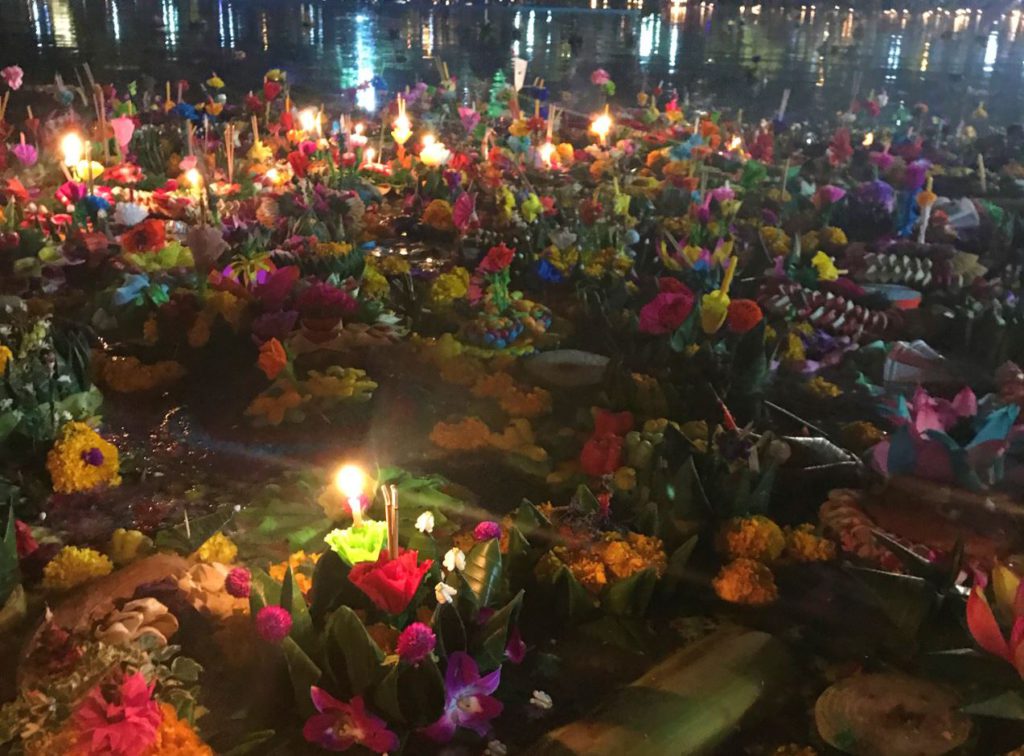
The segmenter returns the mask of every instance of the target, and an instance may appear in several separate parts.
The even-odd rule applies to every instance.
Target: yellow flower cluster
[[[208,343],[211,333],[211,329],[216,316],[212,311],[204,310],[199,312],[188,331],[187,340],[190,347],[196,349],[203,347]]]
[[[4,374],[10,361],[13,359],[13,354],[9,347],[0,344],[0,375]]]
[[[771,570],[761,562],[751,559],[740,558],[724,565],[712,582],[716,594],[725,601],[756,606],[771,603],[777,598],[778,593]]]
[[[96,362],[100,380],[105,386],[118,393],[131,393],[152,391],[165,388],[179,381],[187,371],[180,363],[171,360],[161,361],[151,364],[144,364],[132,356],[124,356],[104,357],[100,356]]]
[[[390,292],[390,285],[385,276],[371,263],[367,262],[363,272],[360,290],[362,294],[372,299],[382,299]]]
[[[533,418],[551,411],[551,394],[543,388],[535,387],[528,390],[519,388],[512,376],[503,371],[479,377],[471,389],[471,393],[478,398],[492,398],[498,401],[503,411],[514,417]]]
[[[303,594],[308,593],[312,586],[311,578],[306,573],[312,571],[321,556],[319,553],[307,554],[303,549],[291,554],[288,560],[270,565],[268,572],[271,578],[279,582],[283,581],[288,567],[291,567],[296,585]]]
[[[424,210],[421,220],[426,225],[439,231],[449,232],[455,230],[453,219],[453,209],[450,203],[444,200],[436,199],[430,202]]]
[[[547,458],[547,452],[535,443],[535,435],[530,423],[526,418],[513,418],[501,433],[494,433],[489,436],[489,444],[496,449],[502,451],[517,454],[535,462],[544,462]]]
[[[377,387],[377,383],[367,378],[364,370],[353,368],[337,366],[331,366],[324,373],[314,370],[310,370],[303,384],[304,389],[312,398],[331,399],[347,399],[368,400]]]
[[[719,534],[719,549],[730,560],[743,558],[766,562],[774,561],[780,557],[786,545],[785,537],[781,528],[772,520],[761,515],[755,515],[750,517],[734,518],[725,524]]]
[[[343,242],[318,242],[314,248],[314,254],[318,257],[345,257],[349,255],[353,248],[351,244]]]
[[[468,270],[462,267],[456,267],[449,271],[441,274],[433,282],[430,291],[430,301],[436,307],[449,307],[453,302],[464,299],[467,295],[470,277]]]
[[[201,545],[192,556],[198,561],[211,563],[232,564],[237,557],[238,549],[231,539],[218,531]]]
[[[788,559],[798,562],[815,562],[830,561],[836,557],[836,546],[832,541],[816,534],[813,524],[805,524],[794,528],[787,528],[785,553]]]
[[[524,418],[513,418],[501,433],[492,433],[486,423],[475,417],[467,417],[453,423],[441,422],[436,423],[429,436],[430,441],[435,445],[447,451],[476,451],[490,447],[499,451],[518,454],[534,461],[540,462],[547,459],[547,451],[535,444],[535,435],[529,421]]]
[[[836,398],[844,394],[838,385],[828,381],[820,376],[816,376],[806,384],[807,391],[815,397],[820,399],[831,398]]]
[[[882,441],[885,436],[884,432],[873,424],[867,421],[855,421],[844,425],[841,429],[841,439],[844,445],[856,452],[862,452]]]
[[[401,276],[409,273],[411,269],[410,263],[405,259],[398,255],[390,255],[380,259],[377,265],[378,270],[386,276]]]
[[[245,411],[245,415],[272,426],[276,426],[283,422],[287,413],[303,404],[304,399],[291,384],[280,382],[254,398]]]
[[[173,706],[165,702],[160,702],[160,707],[162,718],[160,726],[152,743],[146,750],[142,752],[142,756],[213,756],[213,750],[203,742],[188,721],[179,718]]]
[[[52,591],[67,591],[92,579],[110,574],[114,568],[110,559],[94,549],[66,546],[44,567],[43,588]]]
[[[229,291],[216,291],[209,294],[204,302],[206,311],[221,316],[232,329],[237,332],[247,309],[247,302]]]
[[[792,246],[792,238],[780,228],[773,226],[763,226],[760,233],[762,243],[769,253],[774,256],[784,256],[789,254]]]
[[[118,528],[112,534],[108,552],[114,563],[119,566],[132,562],[151,551],[153,544],[151,539],[138,530],[127,530],[123,528]]]
[[[103,438],[84,422],[69,422],[61,429],[60,436],[48,454],[46,465],[52,479],[54,490],[59,493],[71,493],[91,490],[100,486],[116,486],[121,483],[117,448]]]
[[[799,363],[806,360],[806,350],[803,341],[797,333],[791,332],[786,335],[784,345],[780,350],[779,355],[781,362],[795,363]]]
[[[822,246],[832,249],[844,247],[848,244],[848,239],[843,229],[831,226],[821,228],[819,236]]]
[[[625,536],[618,533],[604,533],[602,540],[580,547],[557,546],[537,564],[537,574],[542,578],[563,563],[587,590],[596,595],[608,585],[625,579],[648,568],[652,568],[660,578],[667,569],[667,560],[662,541],[658,538],[630,532]]]
[[[775,748],[772,752],[770,756],[818,756],[818,752],[813,748],[809,746],[801,746],[795,743],[788,743],[790,744],[781,745]]]
[[[811,264],[817,272],[819,280],[826,281],[834,281],[838,279],[840,272],[836,266],[832,258],[823,252],[818,251],[811,260]]]

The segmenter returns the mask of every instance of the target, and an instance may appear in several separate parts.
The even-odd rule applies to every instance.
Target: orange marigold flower
[[[287,364],[288,360],[287,354],[279,339],[273,338],[264,342],[260,349],[258,361],[258,365],[269,380],[274,380],[281,372]]]
[[[725,601],[756,606],[771,603],[777,598],[778,593],[771,570],[766,565],[754,560],[740,558],[724,566],[712,582],[716,594]]]
[[[727,329],[732,333],[741,334],[748,332],[758,324],[763,318],[763,314],[757,303],[750,299],[732,299],[729,305],[726,324]]]

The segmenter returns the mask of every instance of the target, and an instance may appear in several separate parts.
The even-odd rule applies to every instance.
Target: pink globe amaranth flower
[[[421,622],[414,622],[404,629],[397,640],[396,649],[398,655],[401,660],[410,664],[417,664],[427,658],[436,646],[436,636],[430,627]]]
[[[251,590],[251,574],[246,568],[233,568],[228,574],[225,581],[225,586],[226,590],[232,597],[239,598],[249,598]]]
[[[369,712],[362,697],[357,696],[345,703],[335,698],[321,688],[312,685],[310,692],[312,701],[318,712],[307,720],[303,729],[303,737],[310,742],[330,751],[345,751],[355,745],[360,745],[373,752],[380,754],[397,751],[400,745],[399,737],[389,730],[385,721]]]
[[[0,69],[0,74],[11,90],[17,90],[21,88],[23,82],[24,70],[19,66],[13,65]]]
[[[483,541],[501,538],[501,527],[498,522],[490,521],[485,521],[480,523],[474,528],[473,534],[475,541]]]
[[[268,606],[259,610],[256,617],[256,629],[260,637],[267,642],[277,644],[287,637],[292,627],[292,618],[287,610],[279,606]]]

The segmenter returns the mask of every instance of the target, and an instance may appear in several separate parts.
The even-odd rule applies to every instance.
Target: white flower
[[[435,587],[435,595],[436,599],[439,604],[448,604],[453,602],[454,598],[458,593],[457,589],[450,586],[443,582],[439,582]]]
[[[499,740],[493,739],[487,743],[487,746],[484,753],[484,756],[507,756],[508,750],[505,744]]]
[[[425,511],[420,514],[415,523],[416,528],[420,533],[432,534],[435,524],[435,520],[431,511]]]
[[[148,216],[148,210],[144,207],[136,203],[126,202],[121,202],[117,204],[114,215],[114,219],[116,223],[129,227],[135,226],[145,220]]]
[[[876,102],[879,108],[885,108],[890,98],[884,90],[877,95],[876,96]]]
[[[553,701],[550,695],[543,691],[535,690],[532,694],[530,701],[530,704],[540,709],[549,710],[553,707]]]
[[[571,232],[566,229],[562,228],[551,234],[550,238],[553,244],[560,250],[565,250],[573,245],[577,238],[576,234]]]
[[[464,552],[457,547],[452,547],[445,555],[443,559],[443,565],[447,571],[451,572],[456,570],[461,571],[465,569],[466,563],[466,558]]]

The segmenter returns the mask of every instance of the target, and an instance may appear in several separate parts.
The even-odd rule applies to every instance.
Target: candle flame
[[[63,153],[65,166],[77,166],[82,157],[83,144],[79,134],[71,132],[64,136],[61,142],[61,149]]]
[[[545,142],[538,150],[540,157],[548,167],[552,164],[552,156],[556,149],[554,144],[550,142]]]
[[[352,464],[349,464],[342,467],[337,473],[335,477],[335,487],[349,500],[359,500],[363,493],[366,483],[366,475],[360,467]]]
[[[874,140],[874,136],[873,132],[868,132],[864,137],[862,143],[863,147],[869,147],[873,144]]]
[[[192,168],[185,172],[185,180],[194,187],[198,187],[201,185],[202,179],[201,175],[196,168]]]
[[[364,159],[367,164],[372,163],[375,156],[375,149],[372,147],[367,147],[364,151]]]
[[[300,125],[305,132],[311,133],[316,129],[318,118],[317,112],[313,108],[309,108],[300,112],[299,117]]]
[[[364,131],[365,127],[363,123],[359,123],[354,126],[354,133],[357,135],[362,135]]]
[[[742,138],[738,135],[734,135],[729,142],[727,146],[729,151],[734,151],[739,150],[742,144]]]
[[[597,135],[603,142],[610,131],[612,126],[612,119],[609,113],[605,112],[593,120],[590,128],[591,132]]]
[[[269,168],[265,174],[265,178],[273,183],[278,183],[279,179],[279,173],[276,168]]]

